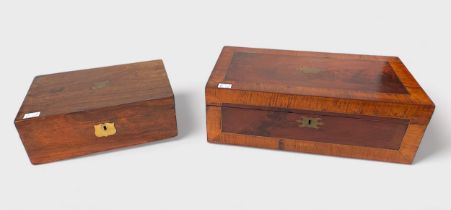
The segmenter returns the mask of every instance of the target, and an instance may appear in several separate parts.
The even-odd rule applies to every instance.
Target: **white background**
[[[0,209],[107,209],[379,209],[451,209],[450,91],[451,7],[447,1],[328,1],[313,1],[309,3],[298,1],[222,1],[122,1],[28,1],[12,0],[0,2],[0,68],[1,74]],[[206,142],[204,87],[223,45],[286,49],[399,56],[436,104],[436,109],[413,165],[407,165],[241,147],[210,144]],[[163,58],[176,98],[179,136],[173,139],[55,163],[35,166],[31,165],[13,124],[14,118],[35,75],[148,60]]]

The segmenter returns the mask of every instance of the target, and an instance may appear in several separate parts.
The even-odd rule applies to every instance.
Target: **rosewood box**
[[[434,110],[434,104],[410,73],[398,57],[342,54],[230,47],[224,47],[206,86],[207,125],[208,141],[214,143],[240,145],[264,148],[357,158],[404,163],[412,163],[423,135]]]
[[[139,144],[175,136],[177,133],[174,97],[162,60],[157,60],[130,64],[38,76],[34,79],[15,120],[15,124],[32,164],[40,164],[122,147]]]

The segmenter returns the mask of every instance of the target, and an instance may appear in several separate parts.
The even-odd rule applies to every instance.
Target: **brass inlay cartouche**
[[[95,135],[97,137],[105,137],[113,135],[116,133],[116,129],[114,123],[102,123],[100,124],[94,125]]]
[[[106,80],[104,81],[102,81],[94,83],[92,87],[90,88],[93,90],[104,88],[108,86],[110,82],[111,81]]]
[[[321,120],[321,118],[302,117],[300,117],[302,118],[296,121],[297,122],[299,127],[303,127],[310,128],[319,129],[319,125],[320,126],[324,124]]]
[[[322,70],[320,68],[305,66],[300,66],[300,70],[302,73],[311,74],[316,74],[321,72]]]

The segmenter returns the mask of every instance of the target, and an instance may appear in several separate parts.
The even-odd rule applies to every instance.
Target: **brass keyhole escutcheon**
[[[321,120],[321,118],[304,117],[300,117],[302,118],[296,121],[298,123],[298,127],[302,127],[318,129],[320,128],[320,126],[324,124]]]
[[[116,133],[116,129],[114,123],[102,123],[100,124],[94,125],[95,135],[97,137],[105,137],[113,135]]]

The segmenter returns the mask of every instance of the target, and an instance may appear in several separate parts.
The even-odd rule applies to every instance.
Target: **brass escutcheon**
[[[114,123],[102,123],[100,124],[94,125],[95,135],[97,137],[105,137],[113,135],[116,133],[116,129]]]
[[[321,118],[317,118],[307,117],[302,116],[301,119],[297,120],[296,122],[297,122],[299,127],[303,127],[310,128],[319,129],[319,125],[320,126],[324,124],[321,120]]]

